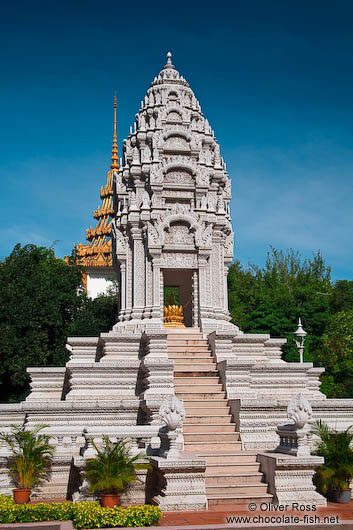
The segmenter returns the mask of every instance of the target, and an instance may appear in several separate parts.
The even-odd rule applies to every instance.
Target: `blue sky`
[[[332,266],[334,279],[353,279],[352,213],[353,177],[353,6],[351,1],[221,1],[210,4],[203,2],[132,2],[44,0],[11,2],[7,0],[0,6],[0,160],[1,196],[0,257],[6,257],[17,242],[50,245],[57,240],[56,253],[60,256],[70,253],[74,242],[84,241],[86,228],[93,223],[92,213],[99,203],[99,188],[105,181],[111,153],[113,90],[118,92],[118,127],[119,151],[148,86],[165,63],[165,53],[171,49],[174,64],[189,82],[216,134],[232,180],[232,215],[236,241],[236,255],[245,265],[248,261],[263,264],[269,245],[284,249],[292,247],[305,257],[320,249],[327,263]]]

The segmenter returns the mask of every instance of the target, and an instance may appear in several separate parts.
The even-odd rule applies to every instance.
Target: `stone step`
[[[184,449],[185,452],[197,452],[201,456],[200,452],[203,451],[218,453],[225,451],[240,452],[242,449],[242,443],[239,441],[234,441],[230,443],[225,442],[213,442],[190,441],[185,442]]]
[[[213,375],[214,376],[201,377],[201,376],[196,378],[194,377],[179,377],[175,378],[174,382],[175,386],[177,384],[191,385],[198,384],[196,385],[203,384],[208,384],[206,385],[213,384],[221,384],[221,382],[220,377]]]
[[[185,351],[190,352],[207,352],[211,353],[207,344],[205,345],[189,345],[185,346],[185,345],[181,346],[168,344],[168,352],[175,352],[187,350]]]
[[[183,364],[192,362],[194,364],[212,364],[216,367],[216,364],[211,356],[200,353],[195,353],[195,355],[192,355],[180,357],[177,356],[173,357],[173,353],[169,354],[168,352],[168,355],[169,359],[173,359],[174,361],[174,365]]]
[[[235,425],[232,421],[232,417],[229,413],[225,414],[212,415],[212,416],[206,413],[202,416],[203,415],[190,415],[188,410],[184,422],[184,430],[187,425],[193,425],[197,424],[201,426],[202,425],[207,425],[215,423],[219,425],[221,424],[225,426],[230,424]]]
[[[189,391],[183,392],[176,391],[176,395],[179,399],[183,400],[190,399],[203,400],[203,399],[211,401],[212,400],[219,400],[222,398],[226,399],[225,398],[225,392],[223,391],[219,391],[215,392],[211,391],[210,392],[204,391],[206,392],[198,391],[193,392]]]
[[[239,433],[235,432],[216,432],[215,429],[212,433],[208,432],[194,432],[184,433],[184,439],[185,443],[194,442],[228,442],[226,443],[238,442],[240,438]]]
[[[179,337],[168,337],[167,342],[168,346],[179,346],[186,347],[190,345],[195,346],[195,345],[206,346],[208,349],[208,340],[206,339],[194,338],[187,338],[183,339]]]
[[[183,433],[236,433],[235,423],[223,424],[218,423],[200,424],[192,424],[184,422],[183,429]]]
[[[218,392],[222,391],[222,385],[220,384],[195,384],[191,385],[185,384],[179,384],[179,382],[174,382],[175,393],[176,392],[186,392],[192,388],[196,393],[196,391],[201,392]]]
[[[245,494],[236,494],[238,495],[231,494],[227,495],[225,494],[219,495],[211,494],[207,494],[208,502],[209,507],[214,506],[235,504],[238,505],[240,504],[247,505],[252,502],[257,504],[261,504],[262,502],[271,503],[273,496],[267,493],[262,495],[252,494],[249,495]]]
[[[210,352],[204,351],[206,352],[194,351],[196,352],[178,351],[172,351],[171,353],[168,349],[168,358],[171,359],[175,360],[177,359],[181,359],[185,361],[189,360],[189,359],[193,361],[196,359],[211,359],[213,362],[213,359]]]
[[[169,338],[179,336],[179,337],[194,338],[199,338],[203,339],[204,338],[202,333],[201,333],[199,329],[191,328],[169,328],[167,337]]]
[[[174,378],[183,377],[214,377],[216,374],[218,377],[218,371],[215,364],[202,365],[198,364],[196,366],[194,362],[190,362],[189,364],[185,365],[176,365],[175,367]]]
[[[244,495],[244,494],[251,495],[261,495],[267,493],[268,485],[264,483],[241,484],[237,484],[234,479],[233,484],[210,486],[206,485],[206,493],[207,497],[210,495],[227,495],[227,496],[231,494],[235,495],[239,494]]]
[[[174,362],[174,369],[185,374],[186,371],[190,371],[188,372],[194,374],[200,373],[205,378],[205,373],[209,373],[211,372],[218,373],[216,365],[211,362],[207,364],[207,359],[199,359],[196,361],[191,361],[193,360],[188,361],[185,359],[181,360],[177,359]]]
[[[233,463],[229,463],[227,458],[223,459],[223,464],[217,463],[207,463],[206,472],[206,476],[215,474],[220,475],[226,475],[230,474],[234,475],[251,474],[259,472],[260,463],[256,462]],[[263,475],[260,473],[261,477]]]
[[[211,464],[221,465],[228,464],[258,464],[256,461],[257,456],[256,453],[249,453],[245,451],[237,452],[239,451],[227,451],[216,453],[213,451],[203,450],[205,451],[199,451],[198,456],[202,456],[206,461],[206,465],[208,466]]]
[[[195,399],[191,400],[189,395],[189,399],[184,399],[184,406],[187,413],[194,414],[196,410],[196,412],[201,410],[205,412],[206,408],[210,413],[214,414],[216,410],[222,409],[222,413],[229,409],[227,401],[223,399],[221,400],[201,400]]]
[[[200,327],[194,326],[189,326],[191,327],[177,328],[167,328],[167,331],[168,335],[170,334],[182,332],[189,333],[201,333],[201,331]],[[249,335],[250,334],[246,335],[249,336]]]
[[[259,471],[254,473],[246,473],[234,475],[235,474],[206,474],[206,486],[224,486],[237,484],[238,485],[248,485],[256,484],[260,483],[263,476]]]

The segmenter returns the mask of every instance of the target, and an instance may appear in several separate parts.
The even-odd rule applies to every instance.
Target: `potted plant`
[[[6,442],[11,454],[8,458],[8,469],[13,483],[17,486],[13,491],[14,501],[20,505],[29,501],[32,488],[40,484],[43,479],[47,478],[50,469],[55,448],[49,444],[50,436],[45,434],[37,434],[47,425],[40,425],[32,429],[25,429],[25,426],[11,426],[11,432],[7,434],[0,433],[0,439]]]
[[[324,495],[329,497],[331,501],[341,503],[348,503],[351,498],[351,494],[350,483],[353,478],[353,448],[352,450],[353,437],[352,426],[341,432],[329,427],[326,423],[319,421],[312,427],[312,433],[318,437],[316,444],[315,454],[324,457],[325,463],[316,469],[315,482],[320,492]]]
[[[131,457],[127,440],[120,440],[115,443],[111,441],[108,436],[104,436],[101,450],[96,446],[93,440],[90,440],[97,452],[96,457],[87,460],[85,467],[84,479],[88,480],[90,484],[90,491],[100,494],[102,507],[112,507],[119,504],[120,496],[131,484],[137,480],[136,471],[142,469],[151,469],[150,463],[140,462],[142,458],[147,459],[144,455],[138,454]]]

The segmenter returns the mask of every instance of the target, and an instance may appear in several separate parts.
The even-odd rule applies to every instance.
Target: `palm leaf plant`
[[[9,473],[13,482],[18,489],[25,490],[30,489],[38,485],[48,477],[53,457],[55,451],[55,447],[49,443],[51,436],[39,432],[47,425],[39,425],[32,429],[26,429],[25,426],[12,426],[9,434],[0,433],[0,440],[4,440],[11,453],[8,459],[8,463]]]
[[[112,494],[116,495],[125,491],[131,484],[137,480],[136,471],[143,469],[152,469],[149,462],[141,462],[142,459],[146,459],[146,455],[138,454],[131,457],[127,440],[120,440],[115,443],[111,441],[106,434],[103,438],[102,448],[98,448],[92,439],[91,442],[97,452],[96,457],[87,460],[85,468],[84,478],[88,480],[90,484],[90,490],[95,493]]]
[[[350,483],[353,478],[353,451],[352,447],[353,441],[353,435],[352,426],[341,432],[331,428],[320,420],[312,428],[312,434],[318,437],[316,443],[315,454],[324,457],[325,463],[316,469],[315,483],[319,490],[324,495],[329,495],[336,490],[349,490]]]

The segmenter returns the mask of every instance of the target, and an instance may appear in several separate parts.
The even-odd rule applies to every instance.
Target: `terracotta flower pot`
[[[13,496],[15,503],[19,504],[23,504],[28,502],[30,498],[31,490],[32,489],[13,489]]]
[[[104,507],[114,507],[118,505],[119,504],[120,496],[119,494],[101,494],[101,505]]]

